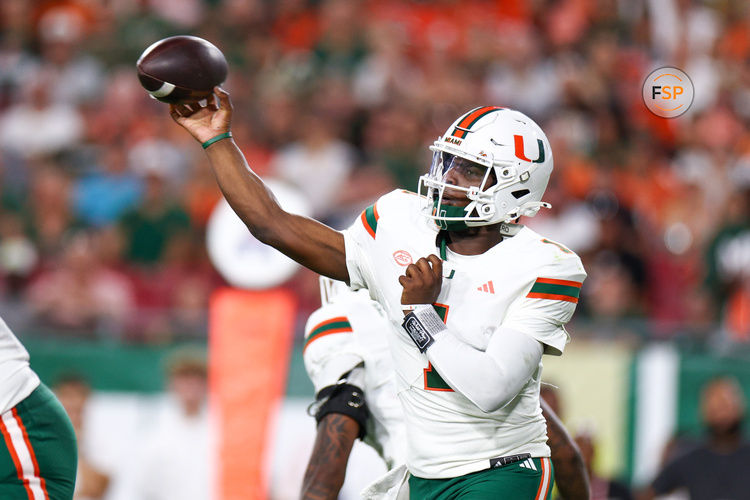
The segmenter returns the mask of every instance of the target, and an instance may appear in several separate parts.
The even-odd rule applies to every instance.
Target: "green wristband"
[[[232,138],[232,134],[230,130],[227,132],[223,133],[216,136],[210,139],[203,143],[202,144],[202,148],[205,149],[209,147],[211,145],[223,139],[230,138]]]

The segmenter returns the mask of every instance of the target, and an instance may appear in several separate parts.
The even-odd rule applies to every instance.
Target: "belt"
[[[489,459],[489,468],[492,469],[501,468],[511,464],[525,460],[531,458],[531,454],[527,453],[523,454],[519,454]]]

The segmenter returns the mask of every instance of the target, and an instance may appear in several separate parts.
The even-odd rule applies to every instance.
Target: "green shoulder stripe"
[[[307,337],[303,348],[303,352],[313,341],[330,334],[338,333],[353,332],[352,327],[345,315],[340,317],[332,318],[322,322],[317,325],[312,329]]]
[[[559,300],[577,303],[579,298],[580,293],[581,283],[574,281],[545,278],[540,277],[536,280],[527,296],[530,298],[534,298],[554,300]]]
[[[377,204],[374,204],[364,210],[361,215],[361,220],[365,228],[370,235],[374,238],[376,233],[379,216],[377,209]]]

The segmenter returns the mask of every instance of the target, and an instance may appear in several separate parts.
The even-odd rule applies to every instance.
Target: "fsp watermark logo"
[[[671,67],[662,67],[651,72],[645,80],[643,84],[642,94],[645,105],[652,112],[658,116],[666,118],[675,118],[686,112],[692,104],[694,96],[694,89],[692,81],[686,73],[677,68]]]

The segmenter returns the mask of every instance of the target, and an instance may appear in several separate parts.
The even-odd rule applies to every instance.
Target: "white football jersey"
[[[32,371],[29,365],[29,356],[26,350],[11,331],[1,317],[0,320],[0,414],[4,413],[12,408],[28,396],[40,383],[38,376]]]
[[[349,381],[363,390],[370,413],[364,442],[373,447],[385,461],[389,469],[405,462],[406,437],[401,406],[396,395],[395,374],[387,342],[387,336],[391,326],[378,304],[372,301],[366,291],[354,292],[343,283],[321,278],[323,306],[311,314],[306,324],[303,357],[306,369],[317,393],[325,387],[336,384],[342,376],[357,366],[363,363],[363,380],[354,379]]]
[[[402,288],[398,281],[407,265],[431,254],[441,255],[444,261],[442,290],[434,306],[449,328],[458,338],[482,352],[501,326],[524,332],[544,344],[545,353],[560,355],[569,339],[564,326],[573,314],[585,273],[579,257],[568,249],[522,226],[505,224],[503,231],[509,236],[482,255],[464,256],[437,247],[438,228],[420,215],[419,208],[425,200],[412,192],[397,190],[382,197],[344,232],[347,264],[352,288],[368,288],[372,297],[380,303],[391,321],[389,341],[396,371],[399,396],[403,406],[408,438],[407,465],[411,473],[421,478],[450,478],[489,468],[489,459],[528,452],[534,457],[549,457],[546,428],[539,404],[540,366],[514,399],[501,409],[486,414],[460,393],[453,391],[421,353],[401,327],[404,315],[400,300]]]

